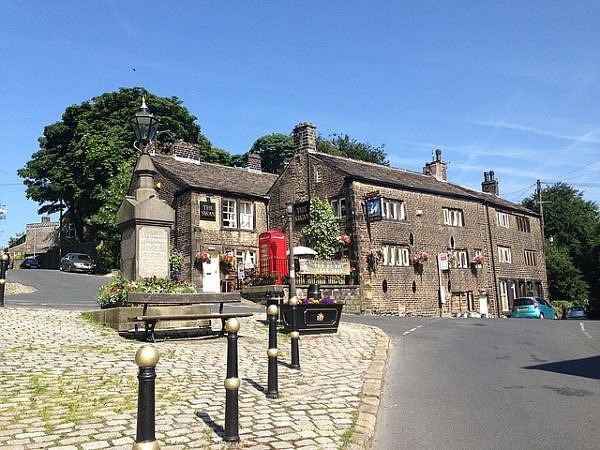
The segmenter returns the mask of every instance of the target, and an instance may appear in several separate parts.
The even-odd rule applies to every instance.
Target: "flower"
[[[330,297],[325,297],[321,299],[311,298],[303,298],[299,300],[299,304],[334,304],[336,300]]]
[[[227,271],[231,271],[235,269],[235,259],[234,255],[228,252],[229,253],[222,254],[220,257],[220,262],[223,269],[223,270]]]
[[[203,251],[196,253],[196,261],[198,261],[200,263],[210,263],[211,259],[210,253]]]
[[[430,256],[427,252],[423,251],[418,251],[413,257],[413,262],[416,264],[423,264],[429,261]]]
[[[346,246],[350,245],[352,241],[350,236],[344,234],[338,237],[338,243],[342,245]]]
[[[476,255],[471,259],[471,263],[477,265],[483,264],[483,263],[485,260],[484,256],[481,254],[477,255]]]
[[[114,306],[121,306],[127,304],[127,293],[132,292],[167,293],[196,293],[195,287],[192,283],[181,281],[155,277],[147,278],[143,280],[130,280],[119,277],[115,277],[111,282],[101,287],[100,288],[96,299],[98,304],[103,307]]]
[[[173,280],[177,280],[181,279],[181,273],[183,264],[183,260],[184,254],[182,250],[177,247],[174,247],[169,257],[169,265],[171,277]]]
[[[378,248],[379,249],[371,249],[368,255],[367,256],[367,264],[370,272],[372,273],[376,273],[378,265],[382,261],[383,257],[383,253],[382,249]]]

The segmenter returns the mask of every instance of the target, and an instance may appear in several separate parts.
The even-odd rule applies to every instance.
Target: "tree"
[[[305,244],[316,251],[320,259],[331,259],[335,256],[340,230],[338,219],[335,215],[328,201],[317,197],[312,197],[310,204],[310,222],[302,230],[303,239]]]
[[[557,300],[565,300],[573,303],[584,304],[588,304],[590,286],[584,279],[580,270],[574,265],[567,248],[554,245],[546,245],[545,250],[546,264],[550,295],[551,298]]]
[[[345,157],[358,160],[384,165],[390,165],[384,150],[384,144],[378,147],[374,147],[366,143],[362,143],[350,138],[347,134],[333,134],[330,139],[325,139],[320,136],[317,139],[317,150],[321,152]]]
[[[589,289],[591,305],[600,307],[600,270],[599,266],[600,242],[600,214],[597,203],[583,200],[583,193],[564,183],[557,183],[541,190],[542,198],[544,202],[544,233],[547,238],[552,237],[553,246],[548,247],[547,259],[549,285],[555,287],[559,293],[572,292],[573,286],[585,287],[579,283],[579,273]],[[540,211],[536,194],[522,201],[522,205],[530,209]],[[570,293],[572,297],[577,295]]]
[[[287,164],[294,154],[294,145],[293,138],[288,135],[277,133],[263,136],[257,139],[251,147],[250,152],[259,154],[262,160],[261,165],[263,171],[271,173],[280,173],[286,163]]]
[[[144,95],[151,111],[161,121],[160,132],[156,145],[158,151],[164,151],[177,138],[200,146],[201,153],[210,153],[212,145],[201,133],[195,117],[182,106],[182,101],[175,97],[166,98],[155,96],[139,86],[103,94],[77,105],[67,107],[60,121],[45,127],[43,136],[39,138],[40,148],[18,173],[25,181],[27,198],[39,202],[39,214],[57,212],[62,202],[67,208],[78,235],[87,240],[92,240],[98,237],[108,240],[115,238],[114,215],[110,216],[123,199],[138,152],[132,147],[133,135],[128,121],[138,109]]]

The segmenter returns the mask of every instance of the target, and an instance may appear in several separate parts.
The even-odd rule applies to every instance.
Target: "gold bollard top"
[[[136,364],[140,367],[155,367],[159,360],[159,352],[154,346],[150,345],[142,345],[137,351],[135,356],[135,360]]]
[[[272,304],[273,305],[269,305],[269,306],[267,309],[267,314],[273,316],[278,314],[278,308],[276,305]]]
[[[296,296],[294,296],[290,298],[288,302],[290,306],[296,306],[298,304],[298,300]]]
[[[240,326],[240,321],[236,318],[231,318],[227,320],[226,325],[226,329],[228,332],[235,333],[239,330]]]

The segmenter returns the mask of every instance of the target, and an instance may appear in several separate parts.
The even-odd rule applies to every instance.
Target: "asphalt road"
[[[600,439],[600,321],[545,321],[525,319],[415,319],[388,317],[348,317],[344,319],[378,325],[392,337],[393,349],[388,368],[373,448],[378,450],[399,449],[598,449]]]
[[[8,282],[14,282],[35,288],[37,292],[5,296],[5,306],[17,306],[46,307],[68,309],[79,309],[84,310],[97,309],[96,297],[99,287],[111,281],[110,276],[105,276],[75,273],[68,273],[47,269],[9,269],[6,278]]]

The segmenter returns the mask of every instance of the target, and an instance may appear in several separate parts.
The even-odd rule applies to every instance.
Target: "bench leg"
[[[156,325],[157,321],[158,320],[146,320],[145,323],[145,341],[155,343],[155,336],[154,329]]]
[[[226,329],[226,320],[223,318],[221,318],[221,329],[219,333],[219,337],[224,337],[224,336]]]

